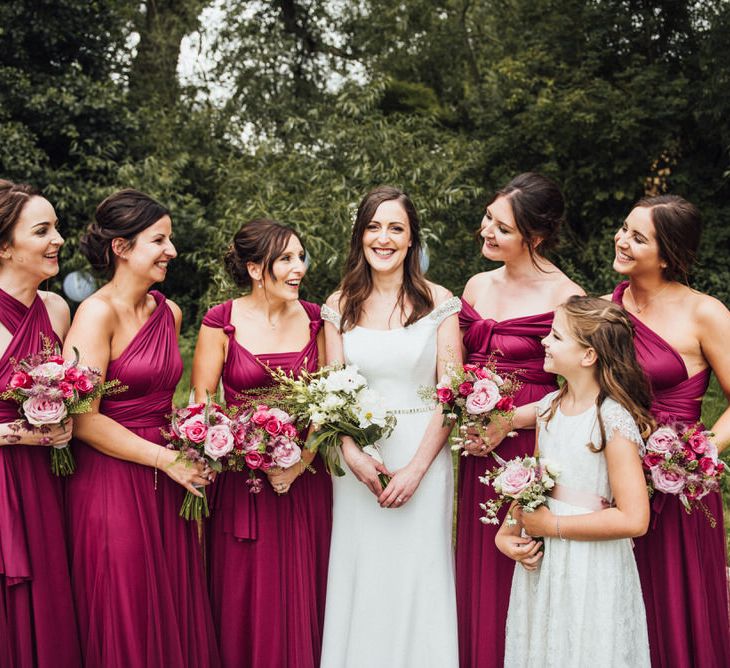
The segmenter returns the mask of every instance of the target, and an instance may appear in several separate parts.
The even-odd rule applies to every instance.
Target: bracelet
[[[556,515],[556,524],[557,536],[562,542],[566,542],[567,539],[561,535],[559,517],[560,516]]]
[[[158,447],[158,451],[156,455],[154,466],[154,488],[155,492],[157,490],[158,480],[158,465],[160,453],[160,447]]]

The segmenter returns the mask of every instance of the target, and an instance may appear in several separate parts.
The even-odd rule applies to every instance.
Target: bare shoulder
[[[568,276],[561,272],[560,275],[555,284],[554,296],[558,304],[565,302],[570,297],[575,295],[582,296],[586,294],[583,288],[568,277]]]
[[[73,327],[77,328],[82,326],[87,327],[93,327],[98,329],[111,330],[119,318],[113,305],[103,294],[95,293],[81,303],[78,308],[74,316]]]
[[[172,312],[177,328],[179,329],[182,319],[182,312],[180,308],[176,303],[169,299],[166,299],[166,302]]]
[[[431,293],[432,298],[436,307],[452,297],[453,297],[453,293],[449,290],[444,287],[431,282],[427,280],[427,284]]]
[[[473,304],[478,294],[488,290],[492,284],[495,277],[495,272],[499,272],[499,269],[495,269],[490,271],[477,273],[468,279],[463,291],[463,298],[471,304]]]
[[[718,299],[706,294],[692,291],[691,296],[691,301],[696,320],[701,327],[707,330],[716,329],[720,332],[727,332],[730,327],[730,312],[726,306]]]
[[[70,323],[70,310],[66,301],[59,295],[55,293],[46,291],[38,291],[41,297],[47,310],[55,331],[63,338],[69,329]]]

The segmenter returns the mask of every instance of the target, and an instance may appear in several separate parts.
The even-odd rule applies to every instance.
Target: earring
[[[261,281],[258,282],[258,287],[261,288],[263,288],[263,285]]]

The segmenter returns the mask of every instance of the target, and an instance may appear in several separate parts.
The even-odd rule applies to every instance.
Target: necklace
[[[632,291],[631,295],[632,299],[637,313],[640,313],[647,308],[647,307],[653,300],[664,292],[668,288],[671,283],[668,282],[662,289],[655,294],[649,297],[643,306],[639,306]],[[632,288],[629,286],[629,291]]]

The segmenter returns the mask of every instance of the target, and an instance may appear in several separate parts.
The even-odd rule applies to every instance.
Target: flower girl
[[[648,667],[649,655],[645,610],[630,538],[646,533],[649,521],[649,502],[642,469],[643,438],[648,436],[653,425],[649,412],[650,396],[648,384],[636,361],[630,320],[623,310],[598,298],[572,297],[557,309],[551,332],[544,340],[546,370],[565,377],[563,388],[544,397],[538,405],[538,454],[558,467],[559,476],[547,504],[530,513],[512,509],[516,524],[503,523],[495,540],[498,548],[525,568],[515,570],[507,619],[505,666]]]

